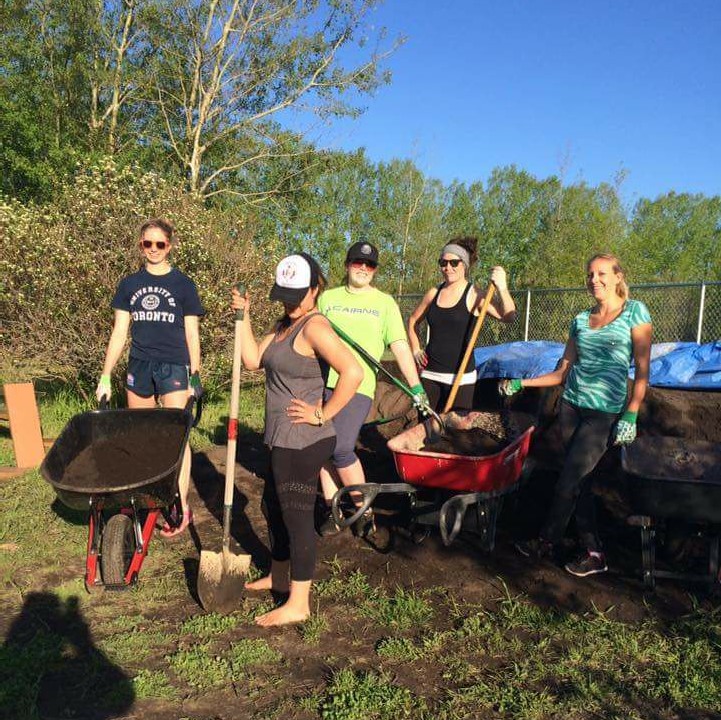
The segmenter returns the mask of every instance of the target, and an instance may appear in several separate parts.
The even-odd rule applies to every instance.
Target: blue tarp
[[[693,343],[661,343],[653,345],[651,355],[650,384],[659,387],[721,390],[721,340],[700,345]],[[562,355],[564,344],[544,341],[515,342],[475,349],[474,356],[479,378],[530,378],[552,371]],[[633,378],[633,365],[629,374]]]

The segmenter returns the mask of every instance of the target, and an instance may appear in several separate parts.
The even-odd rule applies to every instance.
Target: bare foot
[[[266,627],[278,626],[305,621],[310,615],[309,609],[300,609],[292,607],[287,603],[269,612],[257,617],[255,621],[259,626]]]
[[[288,586],[283,588],[273,584],[273,579],[271,574],[254,581],[245,583],[245,589],[253,591],[267,591],[272,590],[281,593],[286,593],[290,592]]]

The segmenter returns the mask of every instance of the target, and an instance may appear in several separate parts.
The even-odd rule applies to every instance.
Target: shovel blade
[[[243,595],[245,582],[250,564],[251,556],[246,554],[234,554],[229,551],[219,552],[202,551],[199,566],[197,591],[202,606],[206,611],[213,612],[227,613],[237,608]]]

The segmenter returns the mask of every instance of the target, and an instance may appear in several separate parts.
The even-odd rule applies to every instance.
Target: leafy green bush
[[[276,257],[275,248],[262,248],[254,242],[254,218],[204,206],[198,198],[154,173],[117,165],[112,159],[105,159],[86,169],[79,168],[76,176],[53,204],[40,207],[0,198],[0,374],[3,379],[58,378],[87,393],[100,373],[113,318],[110,302],[120,278],[141,266],[136,244],[138,227],[147,217],[164,216],[175,224],[179,241],[172,261],[195,281],[207,313],[201,325],[204,383],[212,389],[229,377],[233,317],[229,309],[229,288],[238,281],[247,284],[255,301],[253,308],[255,331],[266,329],[276,311],[266,299]]]

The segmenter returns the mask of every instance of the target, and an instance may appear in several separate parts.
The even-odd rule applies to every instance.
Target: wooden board
[[[10,428],[17,468],[34,468],[40,465],[44,457],[44,449],[39,417],[34,391],[33,383],[12,383],[3,386],[6,407],[9,417]]]

